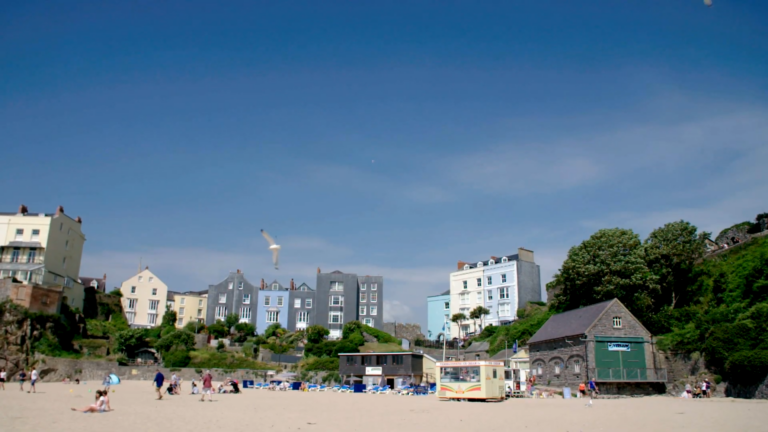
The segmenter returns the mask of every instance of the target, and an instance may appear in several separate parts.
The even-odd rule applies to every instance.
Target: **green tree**
[[[467,316],[463,313],[456,313],[451,316],[451,321],[456,324],[457,324],[459,330],[458,331],[459,338],[461,338],[461,326],[463,322],[467,320]]]
[[[111,295],[119,297],[123,297],[122,291],[118,288],[116,288],[109,292],[109,295]]]
[[[175,327],[177,319],[177,313],[170,308],[168,305],[162,319],[161,328],[170,327]]]
[[[174,349],[192,350],[194,348],[195,342],[194,334],[183,330],[179,330],[171,333],[163,337],[156,342],[154,348],[159,352],[164,353]]]
[[[278,323],[274,323],[269,326],[268,326],[264,332],[264,337],[268,339],[274,337],[279,337],[285,334],[286,330],[282,328],[282,326]]]
[[[689,287],[694,282],[692,274],[696,261],[702,257],[705,249],[705,240],[712,234],[706,232],[698,233],[695,226],[683,220],[669,223],[653,231],[645,241],[644,250],[647,265],[651,272],[657,277],[660,290],[660,296],[656,302],[657,310],[663,306],[668,306],[672,310],[678,305],[686,305],[690,300],[688,295]]]
[[[555,311],[561,312],[617,298],[634,314],[642,320],[650,312],[653,300],[659,294],[658,279],[648,268],[645,262],[644,249],[638,235],[627,229],[614,228],[600,230],[579,245],[571,248],[559,272],[554,275],[553,281],[547,285],[551,288],[557,287],[562,289],[556,295],[552,305]]]
[[[239,321],[239,317],[236,313],[232,313],[227,315],[224,322],[228,331],[230,331]]]
[[[241,343],[246,341],[250,337],[254,336],[256,330],[254,325],[250,323],[239,323],[235,325],[236,336],[235,337],[235,342]]]
[[[137,350],[147,346],[144,330],[140,329],[129,329],[127,330],[121,331],[115,334],[115,341],[117,350],[126,354],[127,357],[134,358]]]
[[[164,354],[162,357],[164,366],[170,368],[180,368],[187,367],[191,360],[190,356],[189,351],[182,349],[172,349]]]
[[[318,344],[324,341],[329,334],[329,330],[319,325],[311,325],[306,330],[306,335],[307,343],[314,344]]]
[[[221,320],[217,320],[216,322],[208,326],[206,330],[213,338],[220,339],[225,338],[229,335],[229,331],[225,324]]]
[[[184,330],[194,334],[197,333],[201,333],[205,331],[206,327],[204,323],[194,322],[189,322],[184,326]]]
[[[478,306],[473,309],[470,312],[469,318],[472,319],[475,326],[475,331],[477,334],[477,326],[476,322],[479,318],[482,327],[484,321],[484,317],[490,313],[490,310],[482,306]]]

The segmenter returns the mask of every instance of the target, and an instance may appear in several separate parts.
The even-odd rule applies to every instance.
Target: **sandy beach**
[[[214,395],[214,403],[202,402],[193,395],[167,396],[158,402],[149,381],[128,381],[114,387],[110,397],[114,411],[102,414],[73,413],[69,408],[86,406],[92,402],[96,384],[67,385],[59,383],[39,383],[37,394],[20,393],[16,383],[6,383],[6,391],[0,391],[0,429],[11,431],[88,431],[133,432],[141,430],[226,430],[230,432],[261,430],[292,431],[324,431],[473,430],[589,431],[733,431],[764,430],[768,421],[768,401],[722,399],[686,400],[663,397],[609,400],[597,400],[591,408],[585,407],[584,400],[512,400],[501,403],[474,403],[442,402],[433,397],[411,397],[388,395],[282,392],[247,390],[239,395]],[[189,392],[189,384],[185,383],[185,392]]]

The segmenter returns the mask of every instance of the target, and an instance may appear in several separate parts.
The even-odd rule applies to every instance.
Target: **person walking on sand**
[[[209,397],[209,401],[212,402],[213,385],[212,384],[212,377],[208,369],[202,379],[203,384],[201,401],[205,400],[206,393]]]
[[[20,385],[20,391],[21,391],[25,390],[23,388],[24,382],[26,379],[26,373],[23,368],[19,371],[18,377]]]
[[[0,389],[5,390],[5,384],[7,376],[7,372],[6,372],[5,368],[1,368],[0,371]]]
[[[157,369],[153,384],[155,387],[158,396],[157,400],[161,400],[162,398],[162,387],[164,380],[165,379],[163,374],[161,373],[159,369]]]
[[[594,378],[593,378],[591,379],[590,379],[588,387],[589,387],[590,396],[590,400],[595,399],[599,393],[599,389],[595,382]]]
[[[33,367],[31,374],[31,387],[29,391],[27,391],[28,393],[33,392],[31,393],[36,393],[36,383],[39,377],[39,375],[35,367]]]

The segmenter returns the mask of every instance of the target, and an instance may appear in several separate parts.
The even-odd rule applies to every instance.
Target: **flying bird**
[[[269,248],[272,252],[275,269],[278,269],[278,263],[279,251],[281,247],[275,243],[274,239],[265,231],[261,228],[261,233],[270,245]]]

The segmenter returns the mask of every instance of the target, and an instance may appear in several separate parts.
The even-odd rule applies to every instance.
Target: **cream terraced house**
[[[205,324],[207,309],[207,291],[201,292],[173,293],[174,300],[173,303],[173,309],[177,315],[176,327],[181,328],[191,322],[196,322],[201,324]]]
[[[79,281],[79,273],[85,237],[82,231],[82,218],[73,219],[64,213],[63,207],[59,206],[54,214],[29,212],[26,206],[21,205],[17,213],[0,213],[0,278],[14,277],[26,283],[47,286],[63,286],[62,303],[72,308],[76,308],[82,311],[84,296],[84,287]]]
[[[159,325],[165,312],[168,295],[168,288],[159,278],[150,271],[147,268],[129,279],[123,282],[120,288],[122,295],[123,308],[126,314],[127,319],[132,328],[150,328]]]

